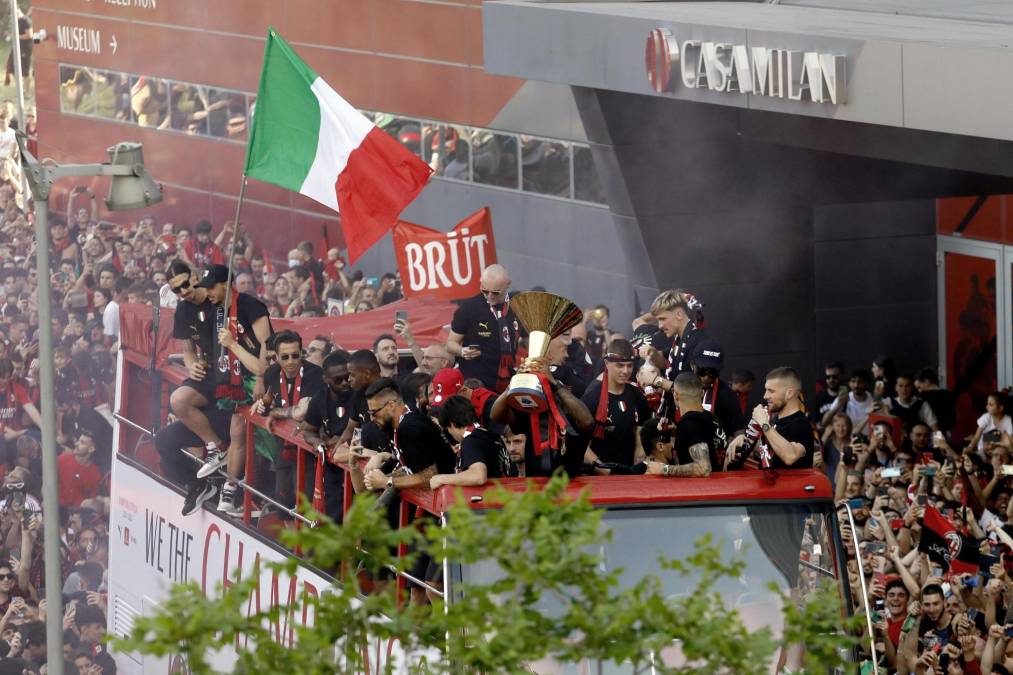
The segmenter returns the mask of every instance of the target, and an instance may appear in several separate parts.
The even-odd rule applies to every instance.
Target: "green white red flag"
[[[375,125],[340,96],[302,60],[271,27],[268,32],[262,71],[247,150],[245,174],[249,177],[275,184],[300,193],[338,212],[351,263],[392,228],[399,214],[421,192],[432,172],[428,165]]]

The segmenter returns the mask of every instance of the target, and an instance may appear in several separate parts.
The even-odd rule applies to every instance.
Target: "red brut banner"
[[[404,221],[398,221],[393,230],[393,244],[397,257],[404,295],[408,298],[424,297],[454,300],[477,295],[480,290],[480,274],[485,267],[497,262],[490,210],[486,207],[464,219],[451,232],[442,232]]]

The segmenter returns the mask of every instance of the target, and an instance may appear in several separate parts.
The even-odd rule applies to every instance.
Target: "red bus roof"
[[[754,502],[799,500],[832,502],[833,492],[828,477],[819,470],[801,469],[774,472],[756,471],[740,471],[715,473],[705,478],[674,478],[658,476],[583,476],[571,480],[566,492],[575,497],[585,490],[595,506],[626,506],[670,504],[684,502]],[[498,480],[480,487],[443,486],[434,492],[429,490],[407,490],[402,493],[406,500],[431,513],[442,513],[455,503],[459,489],[473,509],[483,509],[497,506],[492,498],[486,499],[488,493],[500,487],[512,492],[525,491],[529,486],[542,487],[549,480],[545,478],[513,478]]]

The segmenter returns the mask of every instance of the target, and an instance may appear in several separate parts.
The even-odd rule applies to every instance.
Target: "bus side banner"
[[[180,515],[184,498],[128,463],[116,460],[114,469],[110,539],[109,602],[109,633],[121,636],[129,630],[135,616],[150,613],[167,595],[171,584],[193,582],[209,597],[259,571],[259,581],[244,608],[248,615],[277,606],[288,607],[269,628],[274,641],[294,647],[296,626],[314,625],[313,611],[299,606],[304,599],[330,592],[331,580],[303,566],[292,576],[267,569],[266,563],[285,560],[286,554],[204,508],[186,518]],[[188,672],[180,654],[164,660],[129,654],[115,654],[120,673]],[[408,672],[399,645],[374,640],[362,647],[369,660],[365,673],[381,673],[390,658],[398,659],[397,672]],[[230,672],[237,656],[234,650],[244,648],[248,641],[240,635],[231,649],[216,652],[210,663],[216,672]]]

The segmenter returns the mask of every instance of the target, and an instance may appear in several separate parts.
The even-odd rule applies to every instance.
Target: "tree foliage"
[[[665,597],[660,579],[649,576],[630,588],[620,584],[621,570],[604,570],[599,549],[610,535],[601,526],[601,513],[585,498],[565,499],[566,478],[552,479],[545,489],[485,496],[503,507],[478,514],[462,503],[452,509],[444,523],[430,521],[424,526],[392,531],[370,495],[358,496],[340,527],[311,512],[321,525],[283,533],[284,544],[305,551],[304,558],[317,569],[346,570],[327,593],[297,599],[296,605],[248,613],[257,573],[207,598],[195,584],[174,586],[156,614],[138,619],[130,636],[114,642],[114,648],[161,656],[182,652],[194,674],[212,673],[211,654],[230,645],[240,644],[235,673],[362,673],[366,667],[363,647],[371,639],[397,640],[406,656],[405,663],[387,662],[386,673],[402,667],[417,673],[529,673],[548,662],[575,664],[585,659],[623,665],[626,672],[674,674],[732,673],[761,675],[786,643],[806,645],[807,671],[820,673],[837,666],[855,641],[843,630],[840,599],[834,586],[818,588],[801,604],[782,594],[786,625],[780,642],[767,630],[748,632],[736,612],[728,608],[716,589],[721,579],[739,577],[745,564],[740,560],[724,561],[719,544],[707,536],[696,542],[695,553],[683,560],[660,560],[659,571],[684,576],[696,591],[676,598]],[[361,578],[379,579],[389,569],[407,569],[413,561],[393,555],[399,544],[464,564],[464,569],[484,571],[473,578],[451,579],[453,603],[446,605],[437,597],[431,606],[399,603],[394,583],[363,589]],[[296,650],[278,639],[285,611],[305,611],[314,617],[313,625],[293,627]],[[268,563],[269,571],[294,575],[298,562]],[[666,665],[660,655],[682,654],[679,665]]]

